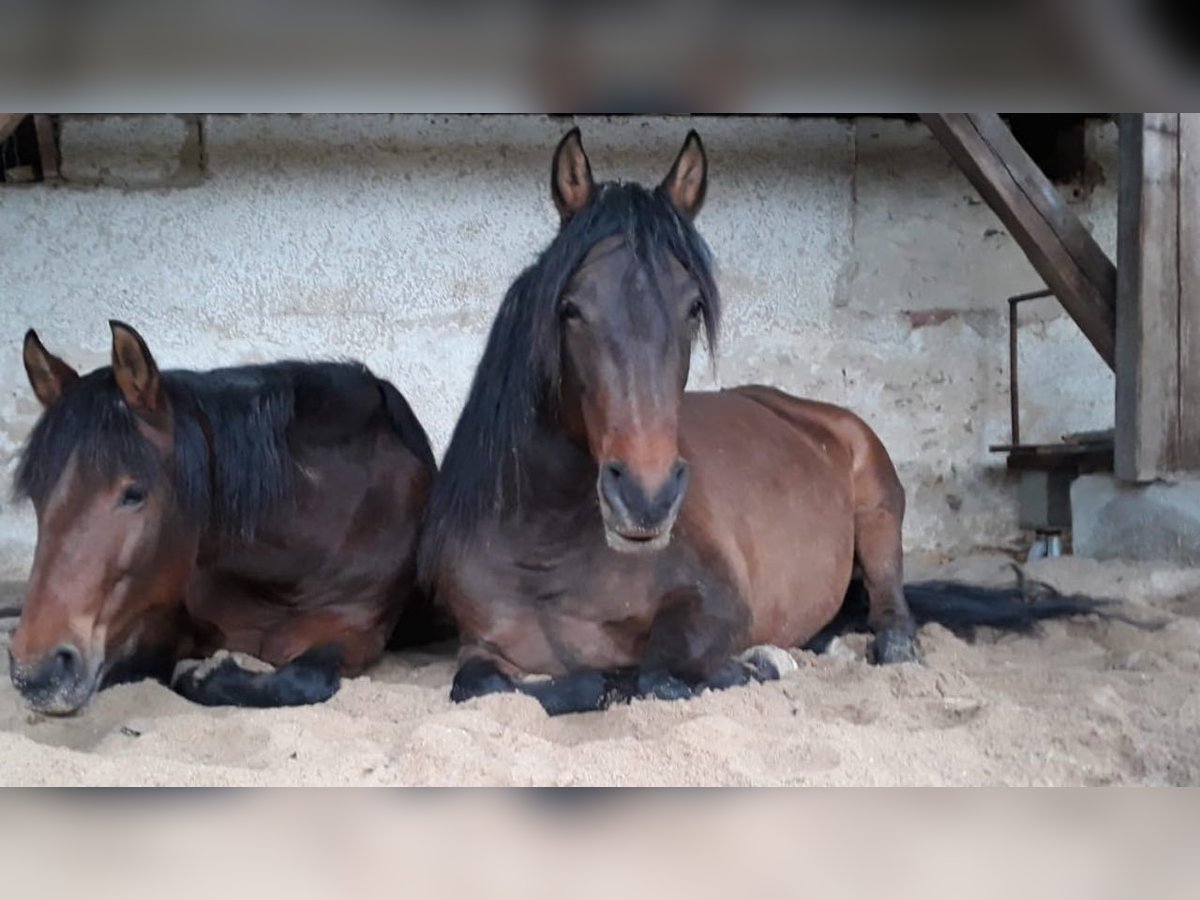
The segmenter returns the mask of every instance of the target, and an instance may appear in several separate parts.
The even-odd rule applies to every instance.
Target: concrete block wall
[[[85,369],[107,362],[107,318],[118,317],[139,327],[164,367],[208,367],[284,357],[355,357],[393,379],[408,396],[441,453],[455,421],[493,315],[508,283],[554,234],[555,218],[547,186],[550,153],[570,122],[539,116],[277,116],[65,117],[61,130],[64,184],[0,187],[0,404],[0,479],[9,482],[17,453],[38,412],[20,364],[20,336],[33,325],[51,349]],[[1042,286],[1021,252],[922,125],[884,119],[578,118],[596,176],[658,181],[690,127],[699,128],[710,156],[710,190],[698,225],[715,252],[727,314],[715,377],[703,358],[694,367],[694,387],[760,381],[851,407],[873,424],[892,452],[910,495],[905,539],[910,550],[947,554],[1017,542],[1016,489],[986,445],[1008,440],[1006,295]],[[1052,440],[1067,431],[1111,427],[1113,378],[1068,318],[1050,301],[1023,309],[1021,340],[1025,439]],[[1091,176],[1073,205],[1111,255],[1116,227],[1116,134],[1112,125],[1095,125],[1088,132]],[[31,512],[9,504],[0,513],[0,577],[19,577],[27,570],[35,536]]]

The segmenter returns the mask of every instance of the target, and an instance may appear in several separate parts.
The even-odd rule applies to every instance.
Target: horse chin
[[[601,496],[599,504],[606,542],[611,549],[617,552],[632,555],[656,552],[666,548],[670,542],[676,518],[677,510],[673,512],[659,527],[652,529],[641,528],[625,523],[612,510]]]
[[[68,717],[80,713],[89,703],[96,692],[99,682],[95,679],[91,684],[75,686],[66,691],[59,691],[52,694],[38,694],[24,696],[27,707],[34,713],[52,717]]]
[[[605,529],[605,536],[609,547],[615,551],[627,554],[637,554],[653,552],[664,549],[670,543],[672,527],[669,525],[654,533],[647,533],[639,532],[635,534],[623,533],[607,525]]]

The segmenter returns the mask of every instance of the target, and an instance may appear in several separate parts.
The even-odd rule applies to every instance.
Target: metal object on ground
[[[1030,548],[1027,555],[1027,562],[1043,558],[1055,558],[1063,556],[1060,532],[1052,532],[1038,531],[1037,536]]]

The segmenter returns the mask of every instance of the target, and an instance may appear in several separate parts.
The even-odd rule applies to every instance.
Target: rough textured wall
[[[139,118],[67,118],[61,130],[65,186],[0,187],[0,336],[0,477],[10,480],[16,454],[38,412],[20,365],[20,339],[34,325],[50,348],[82,368],[106,363],[110,316],[139,327],[164,367],[207,367],[288,356],[347,356],[362,359],[405,391],[441,453],[466,391],[490,320],[509,282],[552,235],[556,224],[547,186],[550,152],[569,124],[543,117],[166,116]],[[579,119],[596,176],[658,181],[692,124],[704,137],[710,160],[710,190],[698,224],[717,256],[727,315],[716,378],[724,386],[757,380],[853,407],[877,429],[896,459],[911,498],[905,536],[910,549],[949,552],[1016,541],[1015,490],[987,445],[1008,440],[1006,295],[1042,286],[1010,237],[922,126],[891,119]],[[1112,377],[1069,320],[1050,302],[1026,305],[1021,334],[1026,439],[1055,439],[1063,432],[1111,426]],[[1088,137],[1093,172],[1075,207],[1111,255],[1115,239],[1115,129],[1096,125]],[[0,577],[23,575],[31,555],[35,530],[29,510],[8,505],[0,516]],[[693,384],[710,384],[711,368],[698,360]]]

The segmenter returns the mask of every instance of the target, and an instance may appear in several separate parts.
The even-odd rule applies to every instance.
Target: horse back
[[[339,444],[349,442],[380,429],[395,436],[423,466],[432,469],[436,466],[428,438],[404,396],[388,380],[378,377],[361,363],[291,363],[283,370],[291,381],[295,408],[290,437],[298,444]]]

